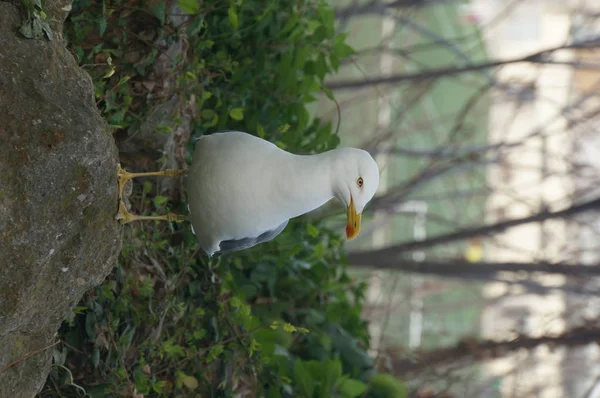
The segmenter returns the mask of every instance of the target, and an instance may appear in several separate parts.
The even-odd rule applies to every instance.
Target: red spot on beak
[[[352,225],[346,225],[346,233],[347,237],[353,236],[354,234],[354,229]]]

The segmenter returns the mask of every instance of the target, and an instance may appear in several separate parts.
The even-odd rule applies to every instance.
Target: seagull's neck
[[[295,217],[311,211],[321,206],[334,197],[332,182],[332,175],[334,168],[334,157],[331,151],[320,154],[303,156],[288,154],[285,164],[277,173],[279,177],[279,204],[283,209],[289,218]]]

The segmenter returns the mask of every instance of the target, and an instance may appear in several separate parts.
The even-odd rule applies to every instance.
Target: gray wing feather
[[[272,230],[269,230],[263,233],[256,237],[245,238],[236,240],[226,240],[220,242],[220,251],[221,253],[238,251],[250,248],[258,244],[269,241],[273,239],[283,231],[287,225],[289,220],[287,220],[279,226]]]

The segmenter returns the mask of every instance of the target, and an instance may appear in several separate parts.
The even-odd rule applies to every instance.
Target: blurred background
[[[369,285],[364,315],[370,322],[371,350],[380,364],[420,385],[431,383],[431,390],[423,389],[423,397],[449,390],[461,397],[600,397],[598,334],[598,268],[600,135],[597,131],[600,87],[600,4],[591,1],[518,0],[514,1],[474,0],[470,2],[436,0],[360,1],[332,1],[339,29],[348,32],[348,42],[357,50],[328,82],[340,103],[342,144],[363,147],[375,155],[383,172],[379,194],[368,208],[370,219],[358,242],[349,245],[349,261]],[[338,116],[336,105],[321,106],[314,111],[335,123]],[[414,362],[415,351],[421,362]]]

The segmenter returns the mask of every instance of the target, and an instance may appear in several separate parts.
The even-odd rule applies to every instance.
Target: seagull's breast
[[[263,233],[278,227],[289,218],[284,198],[282,197],[280,180],[286,164],[293,155],[289,154],[268,142],[244,133],[229,132],[215,134],[201,138],[196,145],[192,164],[188,172],[188,191],[191,222],[202,247],[213,246],[224,240],[236,240],[257,237]]]

